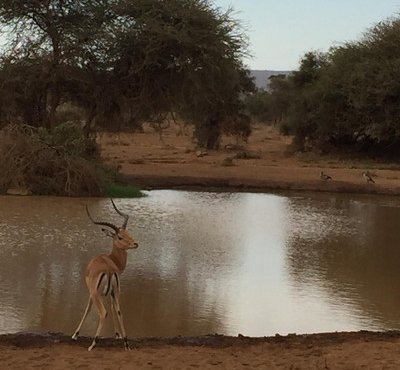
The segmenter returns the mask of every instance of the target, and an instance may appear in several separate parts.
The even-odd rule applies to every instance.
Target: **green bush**
[[[117,198],[137,198],[146,196],[146,194],[141,191],[138,187],[131,185],[119,183],[108,183],[105,187],[105,195],[110,197]]]
[[[42,127],[38,129],[38,139],[40,140],[50,148],[54,149],[59,155],[75,156],[90,159],[98,158],[99,155],[95,141],[84,136],[84,135],[80,121],[68,121],[59,124],[53,128],[53,130],[49,131]]]

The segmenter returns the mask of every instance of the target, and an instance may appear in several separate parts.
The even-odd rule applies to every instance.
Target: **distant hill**
[[[263,70],[250,70],[250,74],[253,78],[257,88],[262,89],[268,89],[268,77],[276,75],[283,74],[287,75],[291,73],[293,71],[283,71]]]

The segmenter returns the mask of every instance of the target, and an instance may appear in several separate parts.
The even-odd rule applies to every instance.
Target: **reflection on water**
[[[294,196],[236,193],[206,193],[171,191],[151,191],[146,199],[118,200],[118,206],[132,216],[128,228],[140,244],[139,250],[129,251],[128,265],[122,277],[122,306],[129,336],[195,335],[215,332],[234,335],[238,333],[255,336],[279,333],[369,329],[395,329],[400,327],[400,271],[397,266],[400,259],[400,202],[393,198],[317,194]],[[83,312],[88,297],[82,274],[87,263],[94,255],[109,252],[110,242],[86,216],[83,205],[88,204],[96,217],[119,223],[120,219],[107,199],[73,199],[42,197],[0,197],[0,333],[28,330],[73,332]],[[97,321],[96,313],[92,313],[83,329],[83,335],[92,335]],[[109,336],[112,332],[110,322],[103,333]]]

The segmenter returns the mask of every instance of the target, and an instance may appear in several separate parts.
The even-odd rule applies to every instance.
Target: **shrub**
[[[124,187],[115,183],[116,173],[104,165],[100,160],[95,143],[83,137],[80,126],[72,122],[66,122],[58,126],[50,133],[43,129],[37,129],[24,125],[9,125],[0,131],[0,193],[4,193],[10,188],[21,188],[30,190],[33,194],[42,195],[83,196],[99,196],[107,194],[118,196],[135,197],[141,195],[137,188],[129,187]]]
[[[10,188],[28,188],[32,193],[42,195],[88,196],[103,194],[102,184],[97,175],[95,168],[87,159],[68,153],[68,139],[65,147],[61,145],[53,146],[47,142],[42,133],[28,126],[10,125],[0,131],[0,171],[2,175],[0,181],[0,193],[4,193]]]
[[[109,182],[105,187],[105,195],[116,198],[134,198],[143,197],[147,195],[141,191],[138,187],[131,185],[112,182]]]

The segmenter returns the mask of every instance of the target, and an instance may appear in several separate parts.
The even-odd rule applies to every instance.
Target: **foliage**
[[[308,145],[326,150],[333,148],[349,148],[376,154],[399,154],[400,148],[400,19],[392,19],[380,23],[366,32],[361,40],[332,48],[327,54],[307,53],[301,63],[299,71],[291,76],[293,97],[285,122],[285,126],[303,148]]]
[[[247,45],[243,30],[230,11],[223,12],[208,0],[73,0],[67,1],[5,0],[0,2],[0,30],[7,41],[7,49],[0,58],[0,130],[0,174],[5,174],[0,185],[0,193],[13,186],[29,187],[35,194],[88,195],[103,195],[105,187],[112,193],[126,191],[115,187],[115,176],[100,163],[94,142],[89,139],[92,130],[120,130],[124,128],[139,130],[144,122],[148,122],[161,131],[169,122],[181,120],[193,124],[199,145],[209,148],[217,148],[222,132],[244,138],[250,134],[250,122],[244,111],[242,95],[253,89],[252,81],[242,63]]]
[[[241,61],[246,52],[246,39],[240,25],[232,16],[232,11],[223,12],[206,0],[129,0],[97,1],[75,0],[65,2],[50,0],[45,2],[16,0],[0,2],[0,21],[9,40],[9,50],[0,65],[0,91],[5,98],[0,98],[0,121],[3,125],[12,121],[53,129],[56,124],[57,108],[65,102],[83,109],[84,129],[86,136],[94,126],[116,131],[124,127],[140,129],[143,121],[159,122],[170,116],[180,117],[194,124],[200,145],[209,147],[216,146],[222,130],[244,136],[250,132],[243,119],[237,126],[237,118],[244,115],[241,95],[254,87]]]
[[[4,193],[10,188],[27,189],[37,195],[90,196],[109,195],[123,197],[135,197],[144,196],[137,188],[120,184],[117,181],[116,172],[102,163],[97,153],[95,143],[82,136],[82,128],[74,122],[68,122],[55,127],[51,134],[43,128],[38,129],[25,125],[10,125],[0,130],[0,171],[2,175],[0,179],[0,194]]]
[[[244,104],[251,117],[260,122],[264,122],[266,123],[272,121],[274,118],[272,102],[271,93],[263,90],[261,90],[253,94],[249,94],[245,99]]]
[[[29,126],[21,125],[10,125],[0,130],[0,171],[2,175],[0,183],[0,193],[4,193],[10,188],[20,188],[29,189],[32,193],[42,195],[64,195],[68,196],[101,195],[103,191],[95,169],[91,162],[84,158],[69,154],[71,144],[66,147],[60,146],[56,148],[49,145],[42,139],[38,131]]]
[[[137,198],[146,196],[146,194],[141,191],[138,187],[132,185],[109,182],[105,187],[105,195],[116,198]]]
[[[247,95],[245,99],[245,106],[251,117],[258,121],[267,123],[272,122],[276,124],[282,121],[286,114],[292,98],[292,80],[283,74],[269,76],[269,87],[268,91],[262,90],[257,91],[256,93]]]
[[[84,136],[79,122],[70,121],[64,122],[54,127],[54,129],[50,132],[43,128],[38,128],[38,139],[49,147],[56,151],[58,155],[74,156],[89,159],[95,159],[98,157],[98,153],[96,143],[92,140]]]

